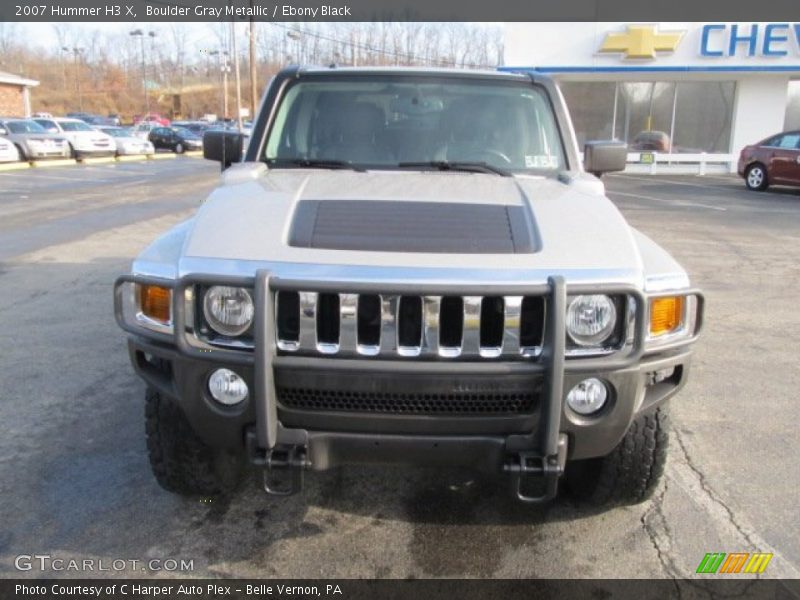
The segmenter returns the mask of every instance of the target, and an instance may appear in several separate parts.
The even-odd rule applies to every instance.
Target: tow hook
[[[511,454],[503,469],[511,474],[512,490],[518,500],[528,503],[544,503],[556,497],[558,489],[558,482],[565,470],[567,451],[567,436],[562,434],[559,438],[557,455],[542,456],[538,453],[525,451]],[[525,483],[532,479],[538,480],[540,493],[530,494],[525,491]]]
[[[290,446],[283,448],[276,448],[267,452],[264,463],[263,480],[263,488],[269,495],[284,496],[292,495],[302,491],[304,479],[304,470],[310,466],[305,447],[299,446]]]

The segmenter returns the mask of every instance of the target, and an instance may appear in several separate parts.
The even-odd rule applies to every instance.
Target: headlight
[[[597,346],[613,334],[616,325],[617,313],[613,300],[605,295],[582,295],[573,299],[569,305],[567,312],[566,325],[569,336],[577,344],[581,346]]]
[[[226,286],[213,286],[206,292],[203,304],[204,313],[207,323],[219,334],[227,336],[237,336],[245,332],[251,325],[254,314],[254,306],[252,298],[249,292],[243,288]]]

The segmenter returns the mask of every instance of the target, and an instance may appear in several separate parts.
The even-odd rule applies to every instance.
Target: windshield
[[[113,137],[123,138],[127,137],[131,137],[133,135],[131,131],[127,129],[123,128],[99,128],[102,132]]]
[[[60,121],[59,124],[63,131],[92,131],[94,129],[84,122],[80,121]]]
[[[47,133],[43,127],[34,121],[26,121],[10,121],[6,123],[7,128],[10,132],[15,134],[32,133]]]
[[[172,129],[179,134],[185,138],[192,139],[200,137],[192,131],[184,127],[173,127]]]
[[[378,168],[422,168],[426,165],[477,163],[508,171],[556,171],[565,167],[564,154],[552,109],[544,92],[530,83],[460,79],[431,79],[376,75],[369,78],[298,82],[289,89],[281,104],[265,148],[264,159],[273,166],[296,165],[314,166],[316,162]]]

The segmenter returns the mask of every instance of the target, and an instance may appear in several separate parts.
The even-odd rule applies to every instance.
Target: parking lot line
[[[668,199],[634,193],[623,192],[610,190],[606,190],[607,194],[625,196],[634,198],[654,201],[676,206],[689,206],[719,211],[727,211],[727,208],[700,203],[691,202],[679,200]]]

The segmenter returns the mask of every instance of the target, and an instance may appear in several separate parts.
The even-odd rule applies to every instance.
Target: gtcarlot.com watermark
[[[194,571],[194,559],[154,558],[150,559],[120,558],[79,559],[58,557],[47,554],[23,554],[16,556],[14,563],[15,568],[19,571],[31,571],[31,570],[60,572],[64,571],[79,572],[124,572],[128,571],[173,572]]]

